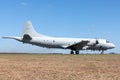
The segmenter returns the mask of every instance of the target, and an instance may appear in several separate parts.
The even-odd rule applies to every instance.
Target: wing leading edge
[[[71,45],[67,47],[68,49],[75,50],[82,50],[84,46],[85,46],[90,42],[88,41],[83,41],[82,39],[82,41]]]

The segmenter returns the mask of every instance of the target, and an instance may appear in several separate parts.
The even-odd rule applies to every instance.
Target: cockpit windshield
[[[107,39],[106,42],[106,43],[110,43]]]

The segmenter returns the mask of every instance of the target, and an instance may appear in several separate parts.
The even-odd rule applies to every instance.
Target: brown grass
[[[61,55],[59,54],[60,55],[51,54],[53,55],[31,54],[0,54],[0,80],[120,80],[120,55]]]

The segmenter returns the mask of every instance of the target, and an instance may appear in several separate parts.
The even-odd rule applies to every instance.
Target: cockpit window
[[[108,39],[107,41],[106,39],[106,43],[109,43]]]

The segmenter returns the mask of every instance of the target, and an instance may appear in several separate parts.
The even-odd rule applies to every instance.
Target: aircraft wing
[[[89,41],[82,41],[77,43],[76,43],[69,46],[66,48],[73,50],[82,50],[84,46],[86,46]]]

